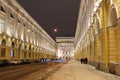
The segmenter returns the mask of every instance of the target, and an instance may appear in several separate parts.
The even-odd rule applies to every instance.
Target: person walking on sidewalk
[[[81,60],[81,64],[85,62],[84,61],[81,57],[80,62]]]
[[[84,60],[84,63],[87,64],[88,62],[87,56]]]

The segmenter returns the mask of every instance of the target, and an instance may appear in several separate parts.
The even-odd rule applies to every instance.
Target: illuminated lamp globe
[[[55,29],[54,28],[54,32],[57,32],[59,30]]]

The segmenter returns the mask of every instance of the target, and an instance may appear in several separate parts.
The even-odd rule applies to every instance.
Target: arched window
[[[10,51],[10,57],[14,57],[14,50],[12,49]],[[11,48],[13,48],[15,47],[15,43],[13,42],[12,41]]]
[[[18,20],[18,23],[20,23],[20,20]]]
[[[115,8],[114,7],[111,11],[110,16],[110,22],[109,20],[110,26],[116,26],[117,24],[117,13]]]
[[[4,8],[1,4],[0,6],[0,10],[5,13],[5,9]]]
[[[5,57],[6,52],[6,48],[1,48],[1,57]]]
[[[98,19],[96,17],[95,22],[95,34],[98,34],[100,30],[100,24]]]
[[[11,14],[10,12],[10,18],[14,19],[12,12]]]
[[[37,47],[36,50],[37,52]]]
[[[29,57],[31,57],[31,52],[29,52]]]
[[[15,44],[16,43],[12,42],[11,47],[14,48]]]
[[[27,47],[26,44],[24,48],[26,51]]]
[[[31,51],[31,46],[29,46],[29,50]]]
[[[1,45],[4,46],[6,45],[6,43],[5,39],[3,39]]]

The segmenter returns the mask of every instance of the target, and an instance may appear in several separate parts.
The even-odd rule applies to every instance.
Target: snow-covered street
[[[84,64],[82,64],[78,61],[72,60],[70,61],[59,69],[59,70],[54,73],[45,80],[120,80],[120,76],[115,75],[108,73],[103,72],[95,69],[93,66]]]

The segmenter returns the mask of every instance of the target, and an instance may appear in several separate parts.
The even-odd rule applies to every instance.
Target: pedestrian
[[[81,60],[81,65],[83,63],[83,59],[81,57],[80,62]]]
[[[85,64],[89,63],[88,62],[87,56],[84,60],[85,60]]]

